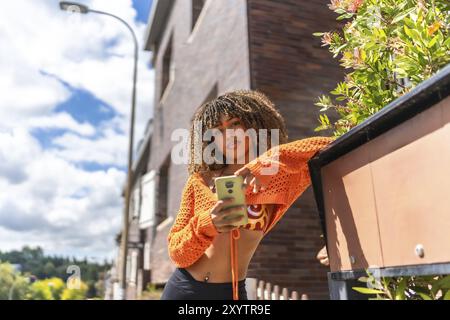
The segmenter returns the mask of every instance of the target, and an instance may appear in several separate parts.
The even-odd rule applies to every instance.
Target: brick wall
[[[250,44],[251,86],[267,94],[275,103],[286,120],[290,141],[319,134],[312,130],[317,126],[318,109],[314,104],[316,97],[332,89],[343,76],[342,72],[327,50],[321,46],[320,39],[312,36],[312,32],[327,31],[337,27],[336,15],[327,8],[328,0],[299,1],[295,0],[248,0],[248,21]],[[251,263],[248,276],[255,277],[307,294],[312,298],[328,298],[326,275],[328,268],[321,266],[315,259],[317,252],[324,244],[320,237],[321,231],[312,190],[309,187],[287,212],[270,234],[264,238]]]

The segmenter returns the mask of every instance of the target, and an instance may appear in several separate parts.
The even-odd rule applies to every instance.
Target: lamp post
[[[134,63],[133,76],[132,99],[131,107],[130,128],[128,156],[128,164],[127,181],[125,195],[125,206],[123,216],[123,229],[121,239],[121,272],[120,285],[122,290],[121,295],[122,299],[125,299],[126,281],[126,264],[128,252],[128,248],[127,244],[128,240],[129,222],[129,212],[131,187],[133,176],[132,168],[133,154],[134,123],[135,115],[136,93],[137,74],[138,52],[138,43],[137,38],[133,30],[128,23],[119,17],[109,13],[91,9],[84,5],[75,2],[61,1],[59,4],[61,10],[84,14],[93,13],[104,15],[114,18],[124,24],[131,33],[134,43]]]

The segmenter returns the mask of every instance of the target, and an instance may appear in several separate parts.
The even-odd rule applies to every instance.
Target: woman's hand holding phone
[[[237,216],[233,217],[233,216],[239,213],[246,206],[237,206],[233,207],[225,208],[225,206],[233,203],[233,198],[231,197],[223,200],[218,200],[212,208],[210,213],[212,221],[219,233],[229,232],[230,231],[239,228],[239,226],[232,225],[241,221],[245,217],[241,216]]]

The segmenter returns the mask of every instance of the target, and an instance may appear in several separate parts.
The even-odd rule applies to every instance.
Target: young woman
[[[323,137],[313,137],[287,143],[287,135],[284,120],[273,104],[264,94],[254,91],[235,91],[223,95],[200,106],[192,119],[190,150],[189,177],[184,187],[179,211],[168,237],[169,256],[177,267],[165,286],[161,299],[186,300],[190,299],[243,300],[247,299],[245,281],[249,264],[261,240],[276,224],[291,205],[304,191],[310,184],[310,179],[307,162],[315,153],[329,144],[335,138]],[[239,227],[233,226],[243,218],[228,219],[236,212],[236,208],[224,209],[224,205],[233,200],[218,201],[214,188],[214,178],[233,174],[244,176],[244,188],[248,218],[248,223]],[[249,129],[253,129],[257,132],[262,129],[267,129],[267,151],[252,160],[250,151],[255,142],[259,148],[263,142],[243,134]],[[196,161],[196,150],[204,151],[212,142],[214,145],[213,158],[219,161]],[[200,140],[200,148],[195,137],[197,133],[201,138],[208,129],[224,134],[215,136],[209,141]],[[279,138],[278,146],[271,146],[271,129],[277,130]],[[237,137],[227,138],[225,130],[234,130]],[[269,168],[277,168],[269,174]]]

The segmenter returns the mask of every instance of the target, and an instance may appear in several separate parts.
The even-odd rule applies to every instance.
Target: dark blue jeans
[[[232,282],[220,283],[212,283],[196,280],[185,268],[176,268],[166,284],[162,293],[161,300],[233,300]],[[238,282],[239,298],[241,300],[247,300],[247,294],[245,286],[245,279]]]

